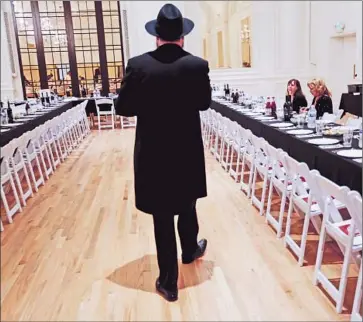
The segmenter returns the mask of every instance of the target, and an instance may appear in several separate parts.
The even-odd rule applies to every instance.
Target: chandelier
[[[14,11],[15,12],[20,16],[17,20],[17,26],[19,31],[26,31],[29,27],[29,25],[27,21],[25,21],[25,19],[21,17],[23,14],[23,12],[21,4],[19,5],[18,1],[13,1]]]
[[[67,46],[67,38],[65,34],[60,34],[54,27],[51,22],[49,18],[45,17],[41,17],[41,31],[46,31],[46,34],[43,35],[43,38],[46,43],[50,43],[56,46]],[[25,31],[32,28],[29,24],[25,19],[21,17],[23,12],[21,5],[17,1],[13,1],[14,8],[14,12],[16,12],[20,17],[17,18],[17,25],[19,31]]]
[[[41,18],[41,30],[43,31],[47,31],[47,35],[43,35],[45,42],[50,42],[50,40],[53,45],[60,46],[66,46],[67,44],[67,38],[65,34],[61,34],[56,30],[54,30],[54,28],[49,18],[45,17],[47,18]]]

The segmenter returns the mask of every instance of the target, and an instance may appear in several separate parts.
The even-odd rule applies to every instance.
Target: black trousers
[[[153,214],[154,226],[154,231],[157,253],[158,264],[160,273],[159,278],[161,285],[168,290],[177,290],[178,271],[177,248],[174,221],[174,214]],[[189,204],[185,205],[184,209],[179,213],[178,224],[177,226],[182,250],[182,255],[185,257],[191,257],[197,249],[198,245],[197,240],[199,228],[196,210],[196,201],[194,201]]]

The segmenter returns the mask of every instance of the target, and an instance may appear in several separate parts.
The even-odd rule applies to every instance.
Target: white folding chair
[[[347,195],[345,202],[348,210],[351,216],[355,226],[359,232],[361,236],[363,235],[362,220],[362,196],[358,192],[354,191],[350,191]],[[351,321],[362,321],[362,315],[360,314],[362,302],[362,268],[363,264],[361,257],[358,279],[355,294],[351,316]]]
[[[103,128],[110,128],[114,129],[116,127],[114,126],[115,120],[115,110],[114,103],[113,99],[107,98],[100,98],[102,99],[97,99],[95,100],[97,112],[98,122],[98,127],[99,131]],[[101,116],[105,116],[107,120],[108,116],[112,117],[111,118],[111,124],[102,125],[101,122]],[[106,109],[100,110],[101,105],[105,106],[109,106],[109,109],[105,110]],[[121,124],[122,126],[122,122],[121,120]]]
[[[135,116],[132,117],[120,116],[120,120],[121,126],[122,129],[127,128],[132,128],[136,127],[137,123],[137,117]]]
[[[224,135],[222,143],[221,152],[221,164],[222,168],[226,170],[228,173],[231,163],[231,148],[234,143],[235,143],[237,134],[238,124],[239,123],[233,122],[228,119],[229,120],[225,122]]]
[[[267,184],[270,174],[271,176],[272,171],[270,167],[270,161],[267,154],[266,150],[267,142],[265,139],[257,137],[253,135],[251,138],[255,153],[254,154],[254,159],[253,176],[251,192],[251,203],[256,206],[259,210],[261,216],[263,215],[265,200],[266,198]],[[262,192],[261,197],[259,200],[256,195],[257,185],[257,178],[259,175],[262,179]]]
[[[362,251],[362,237],[357,229],[354,219],[344,220],[334,202],[333,198],[338,200],[345,204],[347,194],[350,190],[346,187],[341,187],[317,173],[313,173],[312,178],[320,190],[321,198],[324,202],[323,213],[323,221],[320,234],[314,277],[313,281],[315,285],[321,284],[324,288],[335,301],[337,314],[342,312],[348,276],[348,272],[351,256],[358,262],[359,251]],[[339,245],[344,255],[344,259],[340,281],[338,289],[333,285],[321,269],[325,243],[327,235],[333,238]]]
[[[12,141],[8,143],[8,144],[1,148],[1,199],[3,203],[8,221],[10,223],[14,222],[12,218],[18,211],[22,213],[22,209],[17,190],[16,189],[14,181],[9,164],[12,157],[12,154],[14,150]],[[12,192],[15,200],[15,204],[10,209],[10,206],[7,199],[6,194],[5,188],[8,183],[10,184],[8,192]]]
[[[231,147],[231,153],[230,160],[229,173],[232,178],[237,182],[239,177],[241,173],[241,162],[244,154],[246,150],[246,141],[247,131],[238,124],[236,126],[236,130],[235,139]]]
[[[252,137],[254,136],[250,130],[246,130],[243,144],[244,144],[244,148],[242,152],[241,150],[242,156],[242,162],[240,176],[241,177],[240,182],[240,186],[242,191],[246,192],[247,197],[250,198],[253,178],[255,159],[255,148],[252,142]],[[244,178],[247,173],[247,170],[249,170],[248,175],[248,179],[246,183]]]
[[[286,202],[288,195],[292,188],[292,185],[287,175],[284,165],[284,159],[287,153],[268,144],[266,144],[266,152],[269,159],[271,173],[270,177],[270,181],[268,199],[266,213],[266,222],[273,226],[275,228],[278,238],[280,238],[282,233],[284,215]],[[277,221],[271,213],[272,197],[274,188],[279,195],[281,199],[278,219]]]
[[[25,163],[24,158],[24,138],[20,137],[13,140],[12,143],[13,152],[11,157],[9,159],[9,163],[10,169],[15,178],[15,181],[18,187],[20,193],[20,197],[23,203],[23,206],[26,206],[26,200],[31,197],[33,197],[33,192],[29,177],[28,170]],[[20,179],[19,172],[23,172],[27,187],[23,187]]]
[[[219,114],[218,113],[216,123],[217,121],[215,135],[214,146],[211,152],[213,152],[212,153],[218,162],[221,162],[221,150],[223,142],[224,136],[225,118]]]
[[[41,125],[34,130],[35,132],[35,136],[33,137],[33,141],[34,147],[36,152],[40,158],[41,165],[43,166],[44,170],[44,175],[47,180],[48,180],[50,175],[54,173],[53,168],[49,150],[48,146],[44,140],[42,136],[44,129],[44,125]],[[48,167],[47,165],[48,162]]]
[[[33,183],[35,191],[37,192],[39,187],[45,183],[42,171],[36,150],[34,144],[35,131],[32,131],[24,133],[21,138],[22,138],[21,145],[19,148],[23,154],[24,163],[28,166],[29,173]],[[35,165],[39,172],[39,179],[36,178],[33,166],[35,160]]]

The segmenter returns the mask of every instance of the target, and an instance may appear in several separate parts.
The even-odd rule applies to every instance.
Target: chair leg
[[[286,186],[282,194],[280,209],[278,224],[277,235],[278,238],[281,238],[282,233],[283,221],[283,217],[285,209],[287,194],[286,192],[287,188]]]
[[[359,274],[357,283],[355,295],[353,305],[352,312],[351,316],[352,316],[351,320],[354,321],[360,321],[362,320],[362,316],[360,316],[360,308],[362,304],[362,268],[363,264],[361,260]]]
[[[352,253],[352,245],[348,245],[345,250],[344,256],[344,260],[342,269],[342,273],[339,285],[339,290],[338,288],[339,295],[338,300],[336,304],[336,310],[338,314],[342,313],[343,306],[344,302],[347,283],[348,277],[348,273],[351,255]]]
[[[322,264],[323,255],[325,246],[326,236],[326,229],[325,218],[322,225],[320,236],[319,238],[318,251],[315,266],[315,270],[313,280],[314,285],[318,285],[318,276],[320,272]]]
[[[262,193],[260,207],[260,216],[263,216],[265,201],[267,187],[268,179],[268,175],[267,170],[264,177],[263,186],[263,188]]]
[[[300,252],[299,256],[299,260],[298,262],[299,266],[303,266],[304,260],[305,251],[306,247],[308,232],[310,220],[310,216],[308,212],[307,214],[305,214],[303,230],[301,238]]]
[[[3,187],[1,184],[1,198],[4,205],[5,210],[7,217],[8,221],[10,224],[13,223],[12,217],[8,214],[10,214],[10,211],[7,199],[6,200],[6,195],[3,189]]]
[[[270,215],[272,199],[273,189],[273,183],[271,179],[270,181],[268,197],[268,201],[266,211],[266,216],[265,220],[267,224],[268,221],[268,218]]]

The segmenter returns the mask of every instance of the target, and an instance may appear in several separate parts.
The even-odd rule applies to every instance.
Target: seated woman
[[[292,103],[293,111],[297,112],[298,113],[300,112],[300,108],[304,107],[305,108],[308,104],[304,94],[303,94],[299,80],[295,79],[292,79],[288,81],[287,86],[287,95],[290,96],[290,102]]]
[[[321,117],[326,113],[332,114],[333,112],[333,106],[331,97],[331,93],[328,89],[323,79],[316,79],[316,78],[307,83],[307,84],[313,97],[312,105],[314,105],[317,112],[317,120]]]

